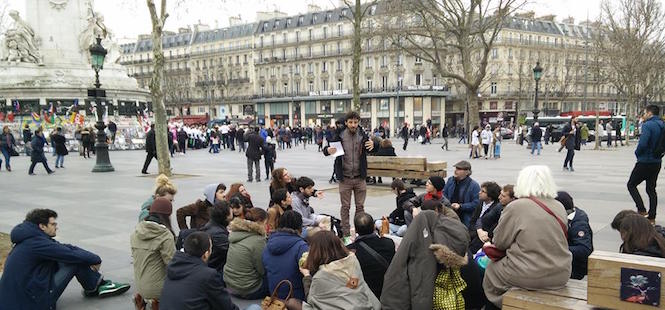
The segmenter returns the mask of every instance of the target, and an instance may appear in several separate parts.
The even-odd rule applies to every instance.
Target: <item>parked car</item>
[[[514,135],[513,131],[512,130],[508,128],[503,128],[502,126],[501,131],[501,135],[503,139],[509,139],[507,140],[513,139]]]

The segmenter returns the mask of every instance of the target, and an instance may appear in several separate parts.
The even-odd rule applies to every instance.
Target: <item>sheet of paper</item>
[[[341,142],[331,142],[329,146],[330,147],[334,147],[336,150],[337,151],[333,154],[329,154],[336,158],[337,157],[344,155],[344,152],[343,147]]]

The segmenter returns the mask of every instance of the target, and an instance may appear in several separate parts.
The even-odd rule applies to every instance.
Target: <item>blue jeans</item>
[[[407,225],[397,225],[390,223],[389,224],[389,230],[391,235],[402,237],[405,235],[407,229]],[[380,230],[382,225],[382,221],[383,220],[379,219],[375,221],[375,225],[376,229]]]
[[[56,168],[57,167],[62,167],[62,166],[64,163],[64,155],[57,155],[55,163]]]
[[[53,276],[53,282],[54,284],[51,295],[52,300],[52,304],[56,304],[56,302],[68,285],[72,278],[76,277],[77,280],[86,291],[95,291],[102,280],[102,275],[99,273],[91,269],[89,265],[81,264],[70,264],[58,263],[58,271]]]
[[[537,154],[540,155],[542,147],[542,145],[540,141],[533,141],[531,145],[531,153],[532,155],[537,148]]]
[[[494,156],[495,158],[499,158],[500,157],[501,149],[501,143],[496,143],[494,149]]]
[[[3,146],[0,150],[5,159],[5,163],[6,167],[12,168],[11,167],[10,161],[11,157],[9,153],[9,149],[4,147]],[[2,161],[0,159],[0,165]]]

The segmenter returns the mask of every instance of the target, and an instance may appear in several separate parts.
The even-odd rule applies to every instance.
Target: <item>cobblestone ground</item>
[[[65,168],[50,176],[39,166],[36,170],[37,176],[27,176],[29,160],[26,156],[12,158],[13,172],[9,173],[3,169],[0,173],[1,202],[0,207],[0,231],[7,232],[24,218],[27,211],[38,207],[55,209],[59,214],[59,228],[57,240],[75,244],[99,254],[103,258],[102,271],[107,277],[116,281],[134,282],[128,237],[136,224],[139,207],[152,192],[155,175],[142,176],[140,171],[145,155],[142,151],[111,151],[111,159],[116,171],[112,173],[96,174],[90,172],[94,164],[94,159],[84,159],[73,153],[65,158]],[[565,153],[557,153],[558,145],[545,145],[541,156],[532,156],[527,149],[512,142],[504,143],[501,160],[473,159],[473,178],[480,182],[492,180],[502,185],[515,182],[519,170],[526,165],[541,164],[551,167],[558,186],[572,195],[576,204],[589,213],[596,249],[617,251],[620,241],[618,234],[609,227],[612,218],[619,210],[635,208],[626,188],[626,182],[635,161],[633,151],[635,146],[604,149],[599,151],[591,150],[592,146],[577,153],[575,157],[575,173],[565,172],[561,169]],[[247,179],[245,155],[224,150],[219,154],[210,154],[205,150],[196,150],[172,159],[173,170],[180,175],[174,181],[178,188],[174,203],[176,209],[202,197],[203,186],[210,183],[223,182],[228,186],[235,182],[243,182]],[[314,199],[310,202],[318,212],[339,215],[339,197],[336,185],[327,183],[332,171],[332,159],[326,158],[311,145],[304,150],[301,146],[278,152],[276,167],[286,167],[295,176],[306,175],[315,180],[317,188],[326,190],[322,200]],[[59,301],[58,307],[62,309],[131,309],[130,298],[134,289],[122,296],[103,299],[84,299],[80,293],[80,285],[74,280]],[[408,151],[401,151],[402,140],[394,140],[397,155],[425,155],[431,160],[444,160],[448,162],[448,174],[452,175],[452,164],[468,157],[468,148],[450,139],[450,151],[441,150],[441,140],[431,145],[421,145],[410,141]],[[387,214],[394,208],[395,200],[389,189],[390,178],[384,178],[384,186],[371,186],[365,205],[366,210],[376,217]],[[266,207],[269,198],[267,181],[246,184],[256,207]],[[48,155],[49,164],[53,167],[55,158]],[[154,162],[148,171],[155,173],[157,168]],[[241,308],[249,304],[245,301],[237,301]],[[664,177],[662,172],[659,181],[662,190]],[[646,199],[642,185],[641,192]],[[664,224],[660,217],[657,222]]]

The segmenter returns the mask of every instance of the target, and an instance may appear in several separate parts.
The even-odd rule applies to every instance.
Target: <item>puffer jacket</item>
[[[150,216],[148,219],[137,224],[135,230],[130,237],[130,242],[132,254],[134,271],[134,280],[138,292],[143,297],[147,299],[159,299],[162,291],[164,281],[166,277],[166,268],[175,253],[175,244],[174,237],[170,231],[165,226],[153,221]]]
[[[588,258],[593,251],[593,235],[587,214],[582,210],[578,208],[575,208],[575,213],[572,219],[568,221],[568,247],[573,256],[571,278],[576,279],[581,279],[588,274]]]
[[[364,280],[360,264],[353,253],[349,253],[347,257],[320,266],[318,271],[311,278],[307,276],[304,280],[305,287],[311,279],[307,301],[303,303],[302,310],[321,310],[336,309],[340,310],[355,309],[380,310],[381,304]]]
[[[468,263],[467,255],[469,240],[467,229],[459,220],[438,214],[433,211],[427,210],[421,212],[410,225],[385,275],[381,299],[381,304],[384,310],[398,309],[403,310],[409,310],[432,309],[435,280],[439,273],[439,264],[447,268],[460,268]]]
[[[236,294],[242,296],[247,295],[254,292],[260,288],[264,281],[265,271],[262,260],[262,254],[266,245],[265,226],[255,222],[236,218],[230,224],[229,246],[226,263],[224,266],[224,280],[227,286]]]
[[[304,252],[308,251],[308,245],[298,232],[290,229],[279,229],[271,234],[262,255],[262,260],[267,276],[269,291],[272,292],[281,280],[288,279],[293,285],[293,297],[304,301],[304,291],[302,283],[302,275],[299,270],[298,261],[302,256]],[[288,287],[282,286],[278,292],[278,297],[284,299],[288,295]]]

